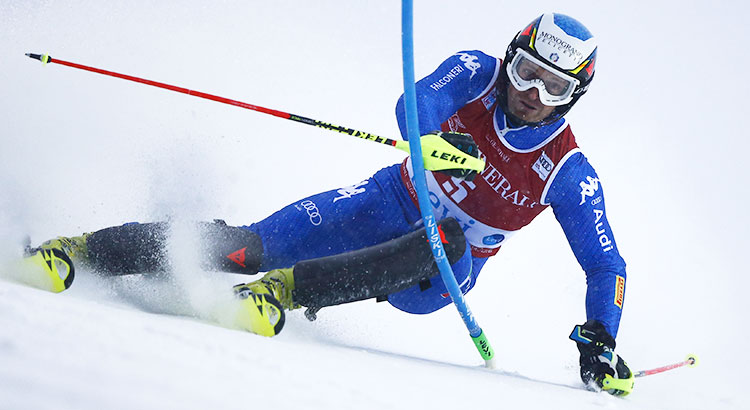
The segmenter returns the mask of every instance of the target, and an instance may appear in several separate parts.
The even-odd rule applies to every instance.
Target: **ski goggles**
[[[537,88],[539,92],[539,98],[544,105],[551,106],[558,106],[567,104],[572,100],[575,89],[580,84],[579,80],[558,71],[533,56],[524,50],[519,48],[507,68],[508,77],[515,88],[520,91],[525,91],[533,87]]]

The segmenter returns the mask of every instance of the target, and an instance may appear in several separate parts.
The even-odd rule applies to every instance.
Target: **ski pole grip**
[[[25,55],[29,57],[30,58],[35,59],[40,61],[44,64],[46,64],[52,59],[46,54],[42,54],[26,53]]]

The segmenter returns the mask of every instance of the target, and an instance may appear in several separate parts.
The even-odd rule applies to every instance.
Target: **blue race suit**
[[[473,135],[488,163],[486,170],[471,184],[428,172],[430,195],[437,218],[453,216],[463,225],[467,240],[467,252],[452,268],[463,293],[472,288],[487,257],[498,251],[500,244],[549,204],[563,229],[571,248],[587,276],[586,310],[588,318],[601,321],[614,338],[617,333],[623,304],[626,274],[624,261],[620,256],[605,212],[602,186],[597,174],[579,149],[564,118],[546,126],[511,128],[495,99],[500,60],[478,51],[464,51],[449,57],[431,74],[416,84],[420,129],[424,133],[433,130],[471,129],[476,114],[485,107],[490,119],[486,136]],[[387,166],[368,179],[352,186],[321,193],[291,204],[263,220],[248,227],[262,237],[264,247],[262,271],[291,266],[301,260],[337,254],[373,245],[398,237],[419,227],[420,219],[409,179],[410,164]],[[392,306],[411,313],[430,313],[451,303],[441,279],[438,275],[426,292],[416,287],[388,296]],[[526,179],[545,189],[535,197],[531,191],[512,191],[503,166],[529,153],[542,152],[538,161],[516,168],[526,170]],[[509,205],[531,212],[528,221],[513,221],[512,213],[493,212],[486,197],[491,188]],[[406,138],[402,95],[395,109],[402,136]],[[555,143],[561,148],[557,157],[552,154]],[[480,200],[471,200],[472,191]]]

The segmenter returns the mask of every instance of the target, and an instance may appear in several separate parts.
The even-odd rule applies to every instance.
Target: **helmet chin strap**
[[[507,124],[512,128],[519,128],[525,126],[534,127],[539,125],[539,123],[533,123],[525,121],[514,115],[509,111],[504,111],[506,118]],[[506,96],[507,99],[507,93]]]

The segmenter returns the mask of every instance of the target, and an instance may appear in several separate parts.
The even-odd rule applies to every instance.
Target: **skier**
[[[624,301],[626,273],[606,215],[601,181],[576,142],[564,116],[588,89],[594,75],[597,43],[587,28],[570,16],[548,13],[537,18],[515,35],[502,60],[476,50],[459,52],[449,57],[431,74],[416,83],[420,129],[438,135],[456,147],[487,162],[482,173],[459,168],[426,174],[432,208],[440,223],[448,256],[462,293],[472,289],[485,262],[520,229],[550,205],[587,277],[586,323],[575,326],[570,336],[579,349],[581,378],[589,388],[623,396],[633,390],[633,375],[624,361],[613,351]],[[451,303],[448,293],[431,259],[413,185],[410,158],[383,169],[355,185],[314,195],[289,205],[261,221],[247,226],[232,227],[220,221],[199,224],[202,260],[206,268],[248,274],[267,272],[260,280],[236,286],[234,292],[245,305],[243,327],[260,335],[275,336],[284,325],[284,311],[306,306],[310,319],[322,307],[377,297],[406,312],[425,315]],[[163,271],[170,268],[164,245],[170,232],[168,222],[122,225],[71,238],[59,237],[27,251],[27,259],[46,269],[52,290],[63,291],[73,282],[73,261],[100,273],[113,275]],[[396,115],[403,138],[407,138],[403,95],[396,104]]]

